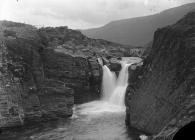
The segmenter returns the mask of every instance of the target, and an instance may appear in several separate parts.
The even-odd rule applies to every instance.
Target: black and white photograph
[[[195,140],[195,0],[0,0],[0,140]]]

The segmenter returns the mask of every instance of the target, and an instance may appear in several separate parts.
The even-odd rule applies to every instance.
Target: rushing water
[[[102,91],[103,97],[98,101],[94,101],[87,103],[75,106],[74,108],[74,112],[73,116],[69,119],[48,122],[46,123],[33,124],[17,129],[16,128],[9,132],[5,132],[0,136],[0,140],[135,140],[139,139],[137,133],[127,130],[125,123],[125,112],[124,99],[126,88],[128,84],[128,68],[132,62],[123,61],[121,62],[122,68],[117,79],[116,76],[113,72],[111,72],[107,66],[103,66],[103,80]]]
[[[74,115],[70,119],[47,122],[47,123],[32,124],[23,128],[17,129],[12,130],[12,132],[7,132],[0,136],[0,140],[130,140],[138,134],[134,133],[129,134],[125,126],[125,113],[123,109],[117,106],[111,105],[106,102],[100,101],[92,101],[94,102],[86,103],[81,105],[75,106],[74,111]]]
[[[112,73],[109,68],[105,65],[103,67],[103,74],[102,89],[102,100],[108,101],[110,98],[116,86],[116,75],[113,71]]]
[[[118,78],[116,82],[115,88],[114,89],[112,94],[111,92],[111,95],[109,99],[109,102],[115,105],[117,105],[123,107],[125,106],[124,101],[126,89],[128,85],[128,68],[131,64],[132,63],[128,64],[127,63],[126,61],[123,61],[121,62],[122,68],[119,74]]]

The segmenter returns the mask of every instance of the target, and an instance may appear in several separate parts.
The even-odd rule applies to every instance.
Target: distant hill
[[[158,28],[159,28],[175,23],[185,15],[189,12],[195,9],[195,3],[191,3],[178,7],[169,9],[162,12],[158,14],[142,17],[133,18],[121,20],[113,21],[99,28],[95,28],[86,30],[82,30],[82,33],[87,36],[93,38],[100,39],[104,39],[109,41],[116,42],[122,44],[134,45],[138,46],[142,46],[146,44],[151,41],[152,41],[154,31]]]

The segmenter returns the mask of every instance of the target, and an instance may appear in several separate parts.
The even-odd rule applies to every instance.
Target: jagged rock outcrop
[[[127,109],[126,114],[126,121],[127,125],[136,128],[145,132],[148,134],[152,135],[152,139],[159,140],[170,140],[179,129],[188,123],[195,120],[195,70],[194,72],[195,64],[195,11],[193,11],[185,16],[185,17],[172,26],[164,27],[166,28],[159,29],[155,32],[153,45],[150,53],[144,61],[144,65],[142,67],[138,67],[135,71],[129,70],[130,72],[129,85],[127,89],[126,102]]]

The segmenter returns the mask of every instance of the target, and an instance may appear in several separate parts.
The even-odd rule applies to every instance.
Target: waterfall
[[[122,58],[121,64],[122,68],[119,74],[118,78],[116,78],[116,74],[109,69],[105,64],[104,66],[101,60],[98,60],[99,62],[102,66],[103,71],[102,90],[102,95],[101,100],[98,100],[83,104],[78,106],[77,108],[78,112],[76,113],[87,115],[85,114],[95,115],[100,114],[103,112],[111,112],[118,113],[125,112],[125,108],[124,101],[126,89],[128,85],[128,68],[131,64],[140,62],[142,60],[139,58],[133,58],[129,57],[131,58]]]
[[[111,96],[111,95],[113,92],[115,88],[116,84],[116,76],[114,72],[111,72],[109,68],[105,65],[103,67],[103,74],[102,89],[102,95],[103,93],[102,98],[102,100],[107,101],[108,101]]]
[[[123,106],[124,106],[124,101],[127,85],[128,87],[128,67],[132,64],[126,64],[126,62],[121,62],[122,68],[119,74],[118,78],[116,82],[116,86],[113,92],[111,98],[110,96],[109,102],[110,102],[116,105]]]
[[[122,106],[124,106],[124,101],[126,89],[128,85],[128,67],[132,64],[127,64],[127,62],[125,61],[121,61],[122,68],[119,74],[118,78],[116,78],[116,76],[114,72],[111,72],[109,68],[105,65],[103,67],[103,74],[102,91],[103,96],[102,100],[106,101],[115,105]]]
[[[100,114],[106,112],[119,113],[123,113],[125,112],[125,108],[124,101],[126,89],[128,85],[128,68],[131,64],[136,63],[140,63],[142,59],[138,58],[134,58],[131,57],[127,58],[122,58],[121,64],[122,68],[119,74],[118,78],[116,78],[116,74],[109,69],[106,65],[103,65],[103,63],[100,58],[98,61],[100,65],[102,65],[103,72],[102,83],[102,95],[101,100],[98,100],[90,102],[77,106],[76,109],[77,110],[76,114],[80,114],[85,115],[89,115],[89,114],[93,116],[94,115]],[[75,115],[73,118],[77,116],[78,115]]]

